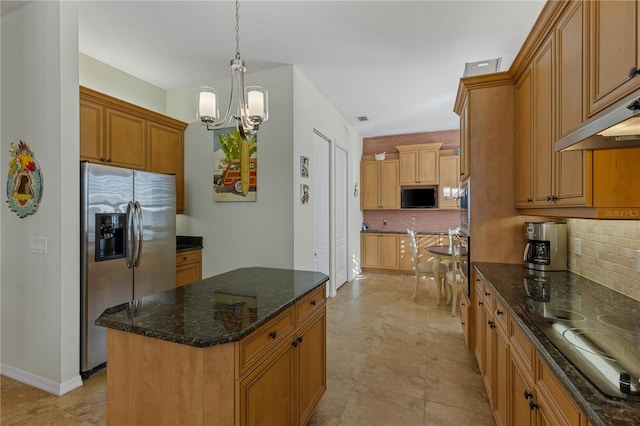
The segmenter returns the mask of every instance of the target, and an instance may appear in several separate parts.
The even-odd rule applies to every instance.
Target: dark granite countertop
[[[201,249],[203,248],[203,237],[199,236],[176,236],[176,252],[178,253],[186,251]]]
[[[388,230],[390,231],[384,230],[374,230],[370,229],[366,231],[361,231],[361,233],[371,233],[394,234],[407,234],[407,232],[405,231],[396,231]],[[437,231],[422,232],[416,231],[415,234],[418,235],[436,235],[449,236],[448,231],[441,232]]]
[[[531,287],[531,280],[535,279],[536,274],[521,265],[490,263],[473,263],[477,270],[496,290],[496,297],[509,311],[512,317],[530,338],[538,351],[559,380],[564,385],[593,425],[640,425],[640,402],[609,397],[600,392],[538,328],[527,312],[531,312],[531,306],[537,302],[528,295],[526,286]],[[586,318],[587,327],[601,327],[605,317],[609,323],[615,318],[620,319],[616,326],[637,329],[640,324],[640,302],[605,287],[569,271],[538,273],[537,276],[543,276],[550,294],[546,295],[545,306],[565,312],[577,312]],[[640,343],[635,343],[629,355],[636,366],[640,360]]]
[[[108,309],[95,321],[96,325],[182,344],[198,347],[205,347],[240,340],[290,306],[302,297],[328,280],[327,276],[319,272],[254,267],[239,269],[139,299],[137,308],[132,306],[133,302],[116,306]]]

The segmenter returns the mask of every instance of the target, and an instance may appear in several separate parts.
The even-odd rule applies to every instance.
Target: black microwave
[[[405,209],[414,208],[412,209],[425,208],[437,208],[437,187],[425,187],[421,188],[405,188],[401,190],[401,208]]]

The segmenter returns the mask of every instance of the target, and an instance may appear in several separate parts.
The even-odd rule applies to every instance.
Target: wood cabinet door
[[[191,283],[202,279],[201,256],[201,250],[195,250],[176,254],[176,287]]]
[[[381,234],[373,233],[362,233],[361,236],[362,245],[361,249],[362,265],[363,268],[381,268],[382,266],[380,262],[381,257],[380,244],[380,240]]]
[[[258,367],[239,382],[238,387],[238,420],[240,425],[256,426],[289,425],[295,424],[294,417],[294,402],[295,348],[291,344],[290,340],[287,340],[267,359]]]
[[[410,244],[408,235],[399,235],[399,269],[405,271],[414,271],[414,263]],[[417,247],[420,247],[420,237],[416,234],[416,243]]]
[[[487,300],[485,299],[483,310],[485,311],[484,316],[485,338],[483,359],[485,368],[483,376],[485,387],[489,401],[491,402],[492,407],[496,408],[494,400],[495,396],[495,383],[496,361],[496,344],[497,332],[495,324],[493,320],[492,309],[488,304]]]
[[[306,425],[316,405],[326,390],[326,314],[324,313],[309,322],[299,334],[297,349],[298,366],[297,377],[297,389],[298,401],[297,412],[298,424],[302,426]]]
[[[486,341],[485,338],[486,328],[485,315],[485,311],[483,307],[484,303],[483,293],[480,288],[476,288],[475,297],[475,338],[475,353],[481,375],[484,376],[486,371],[485,364],[485,350],[484,346]]]
[[[555,149],[554,144],[553,119],[554,115],[553,106],[553,39],[549,38],[534,58],[532,71],[533,85],[533,165],[535,173],[533,175],[534,206],[538,207],[551,205],[554,192],[553,180]]]
[[[510,403],[510,416],[511,420],[508,424],[515,425],[535,425],[536,411],[531,409],[527,395],[531,394],[531,398],[533,398],[533,386],[523,373],[520,366],[511,352],[509,367],[510,385],[509,389]]]
[[[148,140],[148,169],[153,172],[169,174],[174,174],[176,177],[176,212],[181,214],[184,210],[184,195],[183,191],[184,183],[184,175],[183,171],[184,157],[183,131],[157,123],[149,122],[147,126]]]
[[[516,207],[531,207],[533,202],[533,186],[532,182],[533,170],[532,145],[532,77],[531,66],[523,74],[515,86],[515,99],[516,103],[515,108],[516,119],[515,132],[515,155],[516,159],[515,176],[515,203]]]
[[[80,116],[80,159],[98,163],[105,161],[104,138],[104,107],[98,104],[85,100],[81,99],[79,108]]]
[[[400,173],[399,175],[400,185],[415,185],[419,183],[418,167],[419,159],[419,150],[412,150],[410,151],[404,151],[400,152],[399,156],[400,162]]]
[[[470,301],[465,288],[460,286],[459,291],[459,298],[460,320],[465,340],[465,347],[470,350],[470,332],[469,313]]]
[[[380,240],[381,264],[382,268],[387,269],[399,269],[399,239],[397,234],[380,234]]]
[[[439,168],[439,150],[421,150],[418,154],[418,183],[422,185],[436,185],[439,181],[439,176],[438,172]]]
[[[146,165],[147,153],[145,139],[145,120],[135,116],[107,108],[106,111],[106,160],[110,165],[130,168],[142,170],[146,170]]]
[[[380,205],[379,200],[379,166],[377,161],[363,161],[361,164],[361,207],[363,210],[378,209]]]
[[[399,160],[386,160],[380,162],[379,199],[379,207],[386,209],[400,209],[400,191],[398,182],[399,176]]]
[[[640,20],[640,4],[636,1],[594,1],[584,2],[589,11],[589,35],[590,39],[589,62],[589,116],[593,115],[640,87],[640,75],[629,78],[629,72],[632,67],[640,68],[640,34],[638,27]]]
[[[586,38],[584,34],[583,2],[574,2],[566,11],[556,27],[555,37],[557,86],[556,90],[557,118],[557,131],[558,137],[562,137],[580,126],[586,117],[585,111],[586,87],[586,66],[583,53],[587,50]],[[556,153],[555,178],[555,187],[553,193],[556,197],[555,206],[590,206],[592,202],[591,175],[591,151],[568,151]]]
[[[509,347],[508,338],[499,326],[495,332],[496,336],[495,343],[496,347],[495,354],[495,366],[494,377],[495,379],[493,405],[496,422],[498,426],[504,426],[508,425],[508,382],[509,360]]]
[[[440,188],[439,189],[439,203],[438,208],[445,209],[456,209],[459,207],[458,198],[444,198],[444,192],[443,190],[445,187],[458,189],[459,185],[460,169],[460,157],[456,155],[457,156],[444,156],[440,157],[439,162],[440,162],[439,171],[440,176],[439,181]]]

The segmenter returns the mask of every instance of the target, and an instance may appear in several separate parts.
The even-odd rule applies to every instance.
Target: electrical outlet
[[[574,254],[575,254],[579,256],[581,255],[581,239],[579,238],[574,238]]]

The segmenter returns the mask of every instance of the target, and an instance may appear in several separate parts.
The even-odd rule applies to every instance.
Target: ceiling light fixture
[[[228,127],[236,120],[235,124],[240,134],[244,138],[256,134],[261,124],[268,120],[268,94],[265,88],[258,86],[244,86],[244,74],[246,70],[245,62],[241,60],[239,49],[239,1],[236,0],[236,47],[235,58],[230,61],[231,73],[232,73],[231,92],[228,106],[224,117],[220,118],[218,107],[218,94],[215,88],[203,86],[197,88],[196,105],[197,117],[208,130],[216,130]],[[235,112],[231,111],[235,105]]]

